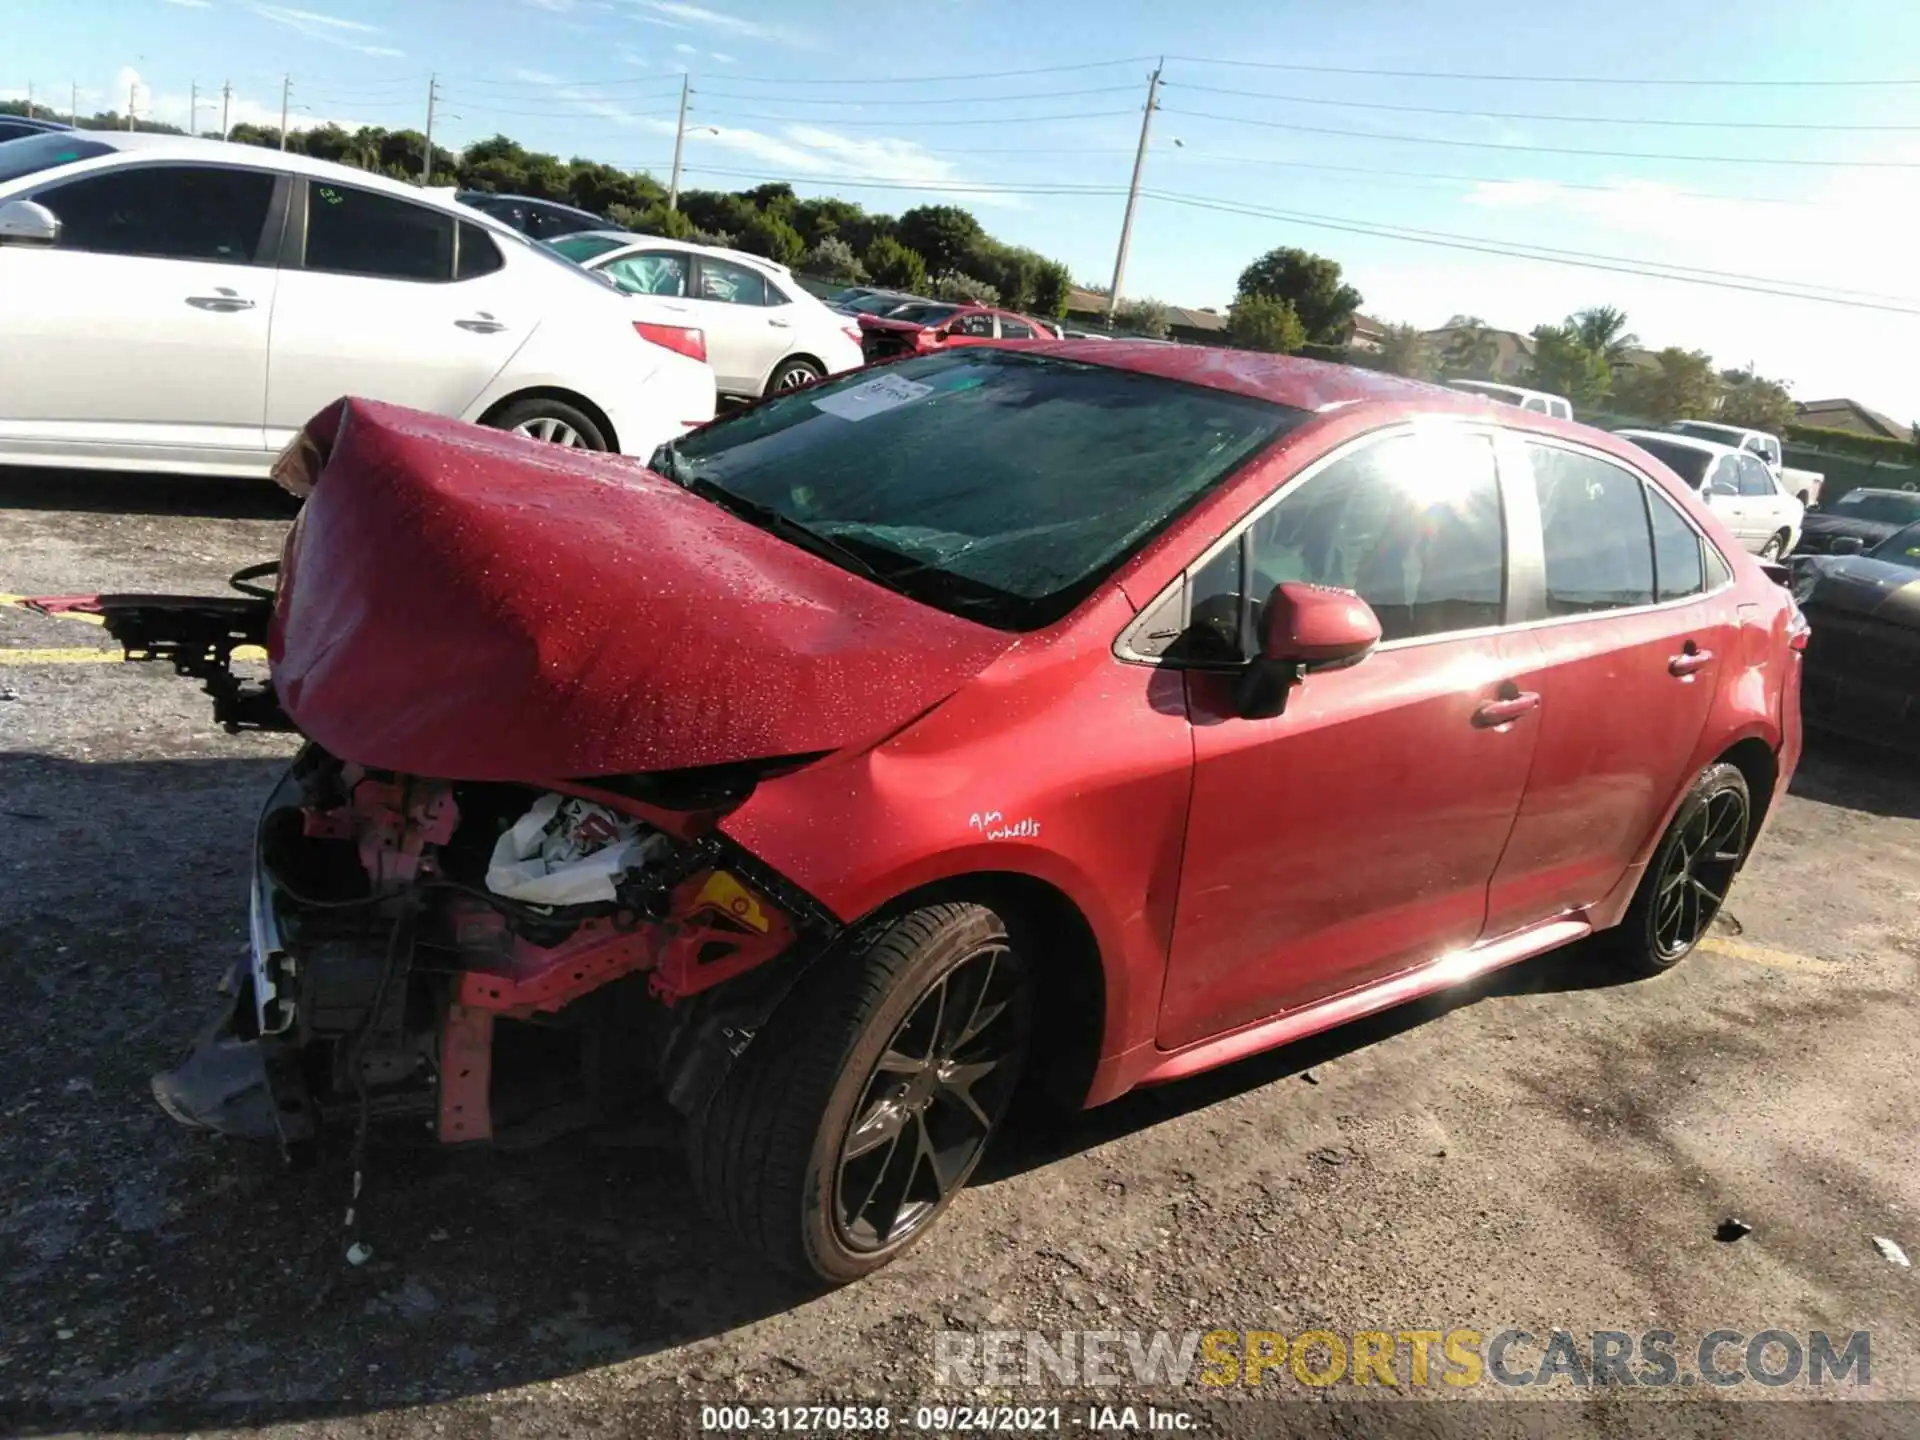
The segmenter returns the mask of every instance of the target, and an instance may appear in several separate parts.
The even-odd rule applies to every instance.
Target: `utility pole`
[[[70,82],[70,123],[73,128],[78,129],[77,88],[77,82]]]
[[[33,81],[29,80],[26,87],[26,118],[31,119],[35,118],[34,86]]]
[[[221,137],[223,141],[229,139],[230,135],[229,117],[232,88],[230,82],[224,82],[222,89],[221,128]]]
[[[683,146],[690,89],[690,74],[683,73],[682,93],[680,98],[668,203],[669,210],[676,210],[681,176]]]
[[[190,104],[188,132],[189,136],[197,136],[197,119],[198,99],[197,80],[190,82]]]
[[[1107,309],[1107,321],[1110,329],[1119,302],[1145,156],[1148,148],[1151,118],[1157,107],[1157,93],[1161,78],[1161,68],[1157,67],[1151,76],[1138,147],[1125,208]]]
[[[437,75],[430,75],[425,132],[425,154],[423,166],[422,183],[423,187],[429,184],[431,179],[433,158],[433,124],[437,92]]]
[[[279,148],[284,152],[287,148],[287,129],[291,82],[290,73],[283,75],[283,87],[280,125]]]
[[[127,111],[127,120],[126,129],[131,132],[135,127],[134,123],[135,113],[135,96],[138,82],[129,81],[129,97]]]

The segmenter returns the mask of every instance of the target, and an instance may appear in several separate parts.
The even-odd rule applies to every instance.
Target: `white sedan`
[[[713,416],[717,390],[697,333],[655,306],[641,309],[499,222],[435,194],[348,167],[240,144],[139,133],[72,131],[0,142],[0,462],[257,476],[314,413],[345,394],[384,400],[565,444],[642,456]]]
[[[1699,494],[1746,549],[1767,560],[1777,560],[1795,548],[1803,528],[1805,507],[1783,488],[1779,478],[1757,454],[1713,441],[1687,435],[1625,428],[1617,432],[1668,466]]]
[[[708,356],[722,394],[752,399],[856,368],[864,363],[857,321],[833,311],[799,285],[787,267],[750,253],[619,231],[589,231],[558,237],[545,243],[558,254],[604,276],[629,293],[675,309],[705,333]]]

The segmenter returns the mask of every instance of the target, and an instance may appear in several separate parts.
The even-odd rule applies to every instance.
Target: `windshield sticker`
[[[907,404],[932,393],[933,386],[900,377],[881,375],[851,389],[815,399],[812,406],[823,412],[856,423]]]

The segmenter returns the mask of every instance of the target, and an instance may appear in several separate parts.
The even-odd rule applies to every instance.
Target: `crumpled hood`
[[[1870,547],[1902,528],[1896,523],[1849,518],[1836,514],[1816,512],[1805,516],[1802,529],[1803,541],[1814,538],[1826,543],[1842,535],[1860,538],[1865,546]]]
[[[1864,556],[1809,556],[1805,562],[1814,574],[1804,605],[1810,610],[1827,609],[1861,617],[1874,617],[1902,627],[1920,630],[1920,571]]]
[[[783,542],[626,459],[560,449],[393,406],[348,399],[317,415],[282,467],[282,483],[312,488],[287,543],[268,653],[281,706],[302,731],[337,756],[366,765],[445,778],[537,781],[648,772],[831,750],[880,738],[946,697],[1010,645],[1012,637],[909,600]]]

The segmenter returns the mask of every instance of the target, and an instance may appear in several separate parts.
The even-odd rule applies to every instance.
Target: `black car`
[[[1859,488],[1847,492],[1833,501],[1830,507],[1807,513],[1797,550],[1801,553],[1832,553],[1835,540],[1846,537],[1860,541],[1860,550],[1871,548],[1905,526],[1920,521],[1920,493],[1887,489]],[[1843,551],[1854,547],[1842,546]]]
[[[0,115],[0,142],[51,132],[67,131],[73,127],[63,122],[16,115]]]
[[[1792,589],[1811,626],[1803,680],[1802,709],[1809,724],[1920,754],[1920,524],[1916,522],[1861,552],[1847,539],[1845,553],[1795,557]]]
[[[575,232],[618,228],[605,217],[552,201],[480,191],[458,191],[455,198],[460,202],[489,214],[536,240],[546,240]]]

